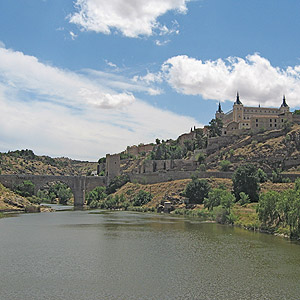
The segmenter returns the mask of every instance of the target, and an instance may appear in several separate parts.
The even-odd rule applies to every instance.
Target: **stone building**
[[[289,107],[286,102],[285,96],[283,97],[283,101],[280,108],[252,107],[247,107],[243,105],[241,101],[238,92],[237,95],[236,100],[233,105],[233,109],[226,113],[223,112],[220,103],[217,111],[214,117],[221,119],[223,123],[222,135],[229,135],[236,132],[240,130],[248,129],[256,132],[264,130],[268,130],[279,129],[283,127],[285,122],[288,121],[293,122],[293,115],[290,111]]]

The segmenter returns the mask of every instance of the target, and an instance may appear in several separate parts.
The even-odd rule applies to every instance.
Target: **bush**
[[[136,206],[142,206],[146,204],[151,201],[152,197],[153,197],[150,193],[143,190],[140,190],[136,196],[134,198],[133,205]]]
[[[231,165],[231,162],[227,160],[222,160],[220,163],[220,170],[223,171],[228,171]]]
[[[193,178],[191,182],[187,184],[184,194],[189,200],[189,203],[195,203],[202,204],[204,199],[208,197],[208,194],[211,188],[211,187],[207,180],[203,179],[200,180],[196,178]]]
[[[97,207],[97,203],[102,200],[104,200],[107,196],[105,192],[105,187],[97,187],[94,189],[86,195],[87,206],[88,205],[93,208]]]
[[[235,196],[237,200],[240,200],[240,193],[243,192],[248,195],[251,202],[255,202],[258,201],[259,191],[260,190],[259,183],[259,179],[257,173],[257,171],[255,166],[251,164],[247,164],[241,166],[234,172],[232,180],[233,180],[233,189]]]
[[[260,183],[262,183],[267,182],[268,178],[267,174],[260,168],[257,170],[257,175]]]
[[[20,184],[15,186],[13,190],[15,190],[13,191],[21,196],[26,197],[30,197],[34,195],[34,185],[30,180],[26,180],[22,183]]]
[[[117,189],[118,189],[124,185],[128,182],[130,181],[130,179],[128,175],[119,175],[121,176],[116,176],[110,183],[106,189],[106,193],[109,194],[115,193]]]

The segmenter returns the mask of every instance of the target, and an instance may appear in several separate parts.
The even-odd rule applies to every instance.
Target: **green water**
[[[53,213],[26,214],[13,218],[0,219],[0,300],[48,300],[145,299],[233,299],[289,299],[300,299],[300,245],[277,237],[215,224],[206,224],[184,218],[127,212],[106,212],[99,214],[92,214],[87,211],[65,211]]]

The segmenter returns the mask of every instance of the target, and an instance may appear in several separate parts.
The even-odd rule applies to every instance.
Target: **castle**
[[[233,105],[233,109],[226,113],[223,112],[220,103],[217,111],[214,117],[221,119],[223,123],[222,135],[229,135],[233,133],[237,133],[238,131],[248,129],[254,132],[277,129],[283,128],[285,122],[293,122],[293,115],[290,111],[289,106],[287,105],[285,96],[283,96],[283,101],[280,108],[251,107],[245,107],[240,100],[239,93],[237,93],[236,100]]]

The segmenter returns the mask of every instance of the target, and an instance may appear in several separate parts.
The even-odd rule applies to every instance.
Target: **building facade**
[[[221,119],[223,123],[222,135],[229,135],[235,133],[240,130],[250,129],[254,132],[277,129],[281,129],[287,121],[293,122],[293,115],[290,111],[290,109],[286,102],[285,95],[283,98],[282,105],[278,108],[254,107],[247,107],[243,105],[241,101],[238,92],[237,95],[236,100],[233,105],[233,109],[226,113],[223,112],[220,103],[217,111],[215,117]]]

